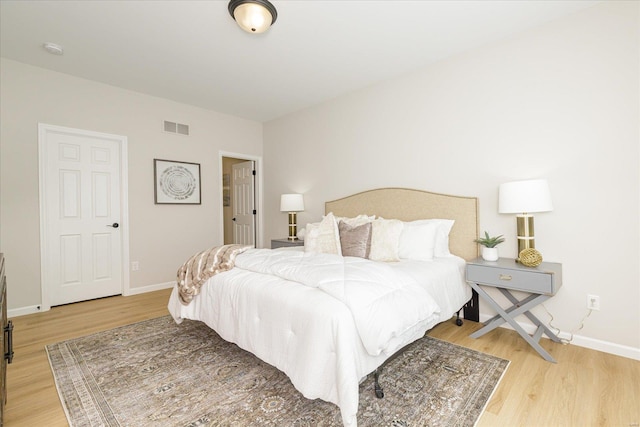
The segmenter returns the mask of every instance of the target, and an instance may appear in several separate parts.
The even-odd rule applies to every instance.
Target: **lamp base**
[[[518,250],[518,254],[524,250],[531,248],[535,248],[534,227],[534,219],[533,215],[528,214],[516,215],[517,227],[517,234]]]
[[[518,254],[524,250],[527,249],[534,249],[535,247],[535,239],[532,237],[525,237],[517,236],[518,246]]]
[[[296,220],[297,215],[296,212],[289,212],[288,214],[289,226],[288,224],[289,232],[288,240],[293,241],[294,241],[298,240],[297,233],[297,218]]]

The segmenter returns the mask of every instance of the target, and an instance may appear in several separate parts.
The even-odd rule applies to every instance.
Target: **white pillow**
[[[449,249],[449,234],[454,224],[455,220],[443,219],[429,219],[425,220],[418,220],[410,222],[413,225],[435,224],[436,226],[435,234],[434,255],[436,257],[444,257],[451,256]]]
[[[437,257],[446,257],[451,255],[449,248],[449,235],[452,228],[454,224],[455,220],[441,219],[434,219],[430,221],[436,222],[439,226],[436,235],[435,247],[435,251],[434,255]]]
[[[412,222],[404,222],[402,231],[400,236],[399,247],[399,259],[421,260],[425,261],[432,260],[435,254],[436,238],[440,224],[433,222],[414,221]]]
[[[341,254],[341,251],[338,227],[334,215],[329,213],[318,223],[310,223],[306,226],[304,242],[304,248],[305,252],[315,252],[333,254]]]
[[[399,241],[403,226],[402,222],[394,219],[390,220],[380,219],[372,221],[371,251],[370,249],[369,259],[376,261],[399,261]]]

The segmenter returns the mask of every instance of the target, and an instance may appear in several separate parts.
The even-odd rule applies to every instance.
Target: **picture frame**
[[[201,185],[200,164],[196,163],[159,159],[154,159],[154,200],[155,204],[182,204],[197,205],[201,204]]]

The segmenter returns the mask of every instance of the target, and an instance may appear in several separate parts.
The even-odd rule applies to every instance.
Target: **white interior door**
[[[40,124],[41,188],[41,214],[43,218],[43,257],[42,261],[43,305],[48,301],[52,306],[119,294],[123,292],[123,272],[121,211],[121,161],[122,137]]]
[[[254,161],[248,161],[232,165],[232,180],[231,184],[233,189],[232,200],[234,244],[255,245],[255,219],[256,215],[255,204],[255,170]]]

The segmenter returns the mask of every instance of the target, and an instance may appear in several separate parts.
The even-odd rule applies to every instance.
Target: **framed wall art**
[[[200,168],[200,164],[194,163],[175,161],[158,159],[154,159],[154,192],[155,204],[201,204]]]

